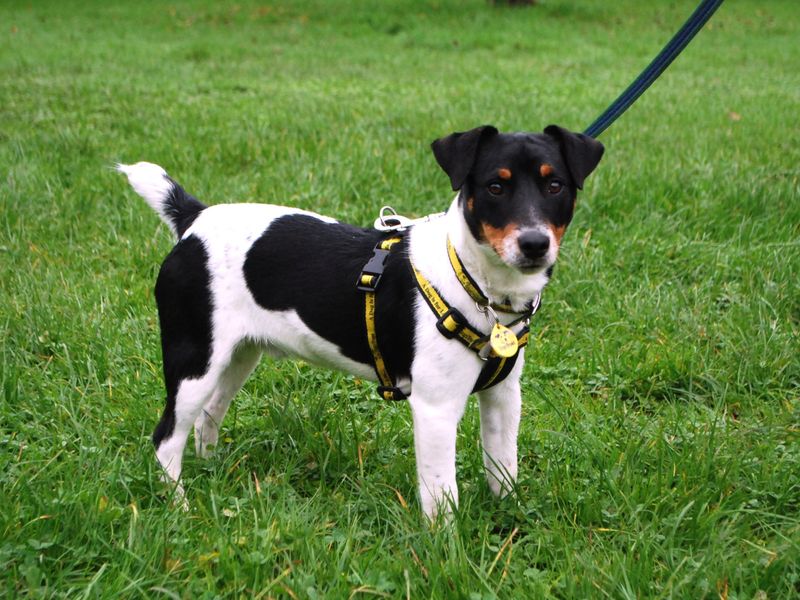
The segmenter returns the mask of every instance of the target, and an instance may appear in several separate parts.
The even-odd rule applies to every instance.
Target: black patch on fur
[[[451,179],[451,184],[454,191],[461,189],[475,162],[480,144],[487,139],[498,134],[498,130],[490,125],[485,125],[466,132],[457,132],[443,138],[435,140],[431,145],[435,157],[438,163]]]
[[[163,262],[156,282],[155,291],[160,321],[164,377],[167,394],[164,413],[153,434],[153,442],[157,449],[162,441],[173,433],[175,422],[175,399],[181,380],[202,377],[207,371],[211,354],[212,336],[212,314],[213,304],[210,286],[210,277],[207,265],[208,255],[202,241],[191,235],[177,244]]]
[[[582,189],[585,178],[596,168],[604,153],[604,146],[598,141],[584,134],[571,132],[561,127],[555,125],[551,125],[545,128],[544,133],[553,137],[558,141],[574,182],[578,189]]]
[[[369,259],[378,241],[393,235],[340,223],[328,223],[309,215],[288,215],[276,219],[249,250],[244,265],[244,276],[249,289],[258,304],[268,310],[296,310],[302,321],[314,332],[337,346],[343,355],[358,362],[374,365],[366,336],[364,292],[355,289],[359,274]],[[407,257],[407,241],[403,239],[393,247],[377,292],[376,303],[376,329],[379,346],[390,374],[394,377],[409,376],[413,350],[413,308],[416,291]]]
[[[167,177],[172,184],[169,194],[163,204],[165,215],[169,218],[177,232],[178,238],[182,237],[185,232],[192,224],[197,217],[207,206],[191,195],[186,192],[177,182]]]

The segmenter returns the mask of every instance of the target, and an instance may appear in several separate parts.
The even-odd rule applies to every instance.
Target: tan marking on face
[[[539,172],[542,177],[546,177],[552,174],[554,170],[552,165],[545,163],[544,163],[539,167]]]
[[[547,224],[552,233],[556,241],[556,244],[560,246],[561,239],[562,239],[566,229],[566,225],[556,226],[551,224]]]
[[[474,207],[474,199],[473,197],[469,197],[467,201],[467,208],[469,212],[472,212]]]
[[[500,168],[498,171],[498,175],[501,179],[506,180],[510,180],[512,177],[512,173],[510,169],[504,168]]]
[[[518,228],[517,224],[511,223],[502,228],[496,228],[486,223],[481,223],[483,236],[501,258],[505,258],[505,239],[514,233]]]

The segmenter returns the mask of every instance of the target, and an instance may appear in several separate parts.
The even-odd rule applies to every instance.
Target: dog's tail
[[[132,165],[116,164],[117,170],[125,174],[131,186],[157,213],[179,239],[191,225],[199,213],[204,210],[207,206],[186,192],[182,187],[169,177],[163,168],[152,163],[140,162]]]

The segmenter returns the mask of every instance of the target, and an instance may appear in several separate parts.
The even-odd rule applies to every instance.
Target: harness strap
[[[456,339],[466,347],[477,354],[485,363],[473,388],[472,393],[487,389],[504,380],[515,366],[521,348],[528,344],[530,338],[529,329],[527,325],[517,334],[518,350],[512,357],[502,357],[488,351],[489,337],[471,325],[461,312],[449,305],[421,272],[409,261],[418,289],[437,319],[436,325],[439,332],[447,339]],[[379,347],[376,326],[376,290],[383,273],[386,261],[394,245],[401,241],[402,237],[391,237],[383,240],[376,244],[373,254],[358,277],[357,288],[365,293],[365,320],[367,339],[373,359],[374,368],[380,384],[377,391],[386,400],[403,400],[408,397],[397,386],[386,365]],[[468,280],[486,304],[488,301],[464,268],[448,240],[448,250],[454,269]],[[528,313],[510,323],[510,327],[530,317]],[[538,296],[532,308],[532,312],[538,308]],[[464,281],[460,275],[459,280],[464,286]],[[472,295],[465,284],[465,289]]]
[[[482,333],[470,325],[466,318],[456,309],[450,306],[428,280],[412,265],[417,285],[423,297],[430,308],[439,319],[436,323],[436,327],[442,335],[449,339],[455,338],[469,349],[478,354],[489,342],[489,336]],[[530,341],[530,331],[527,325],[516,335],[520,349]],[[516,360],[517,354],[507,359],[494,355],[490,355],[487,361],[487,366],[494,360],[506,361],[512,359]],[[509,325],[513,326],[527,318],[527,315],[516,320]]]
[[[438,318],[436,327],[448,339],[456,338],[469,349],[479,353],[488,342],[488,337],[472,327],[463,315],[456,309],[449,306],[434,287],[412,264],[412,268],[417,286],[426,302],[431,309]]]
[[[448,235],[447,240],[447,246],[448,256],[452,267],[455,274],[462,286],[474,301],[483,306],[489,305],[495,310],[502,312],[511,313],[516,312],[509,303],[490,303],[488,298],[483,292],[466,269],[460,259]]]
[[[472,393],[485,390],[502,381],[508,376],[514,367],[519,356],[518,352],[510,358],[496,357],[490,357],[486,362],[473,388]],[[520,349],[528,344],[530,336],[528,327],[526,326],[521,331],[518,337]]]
[[[444,336],[450,339],[455,338],[469,349],[482,356],[481,350],[489,343],[489,337],[472,327],[466,319],[457,309],[450,307],[434,287],[412,264],[412,268],[418,288],[427,304],[438,318],[437,327]],[[514,355],[506,358],[498,356],[492,352],[488,357],[471,392],[478,392],[489,388],[504,380],[513,369],[519,356],[519,350],[528,344],[530,339],[529,327],[527,325],[517,334],[518,348]],[[448,238],[448,254],[455,273],[464,288],[475,301],[486,306],[489,300],[481,293],[461,262]],[[530,312],[513,321],[509,327],[529,318],[531,314],[538,309],[540,300],[538,296],[531,304]],[[497,307],[503,312],[503,308]]]
[[[393,237],[382,240],[376,245],[372,256],[358,277],[357,289],[365,292],[365,320],[368,344],[373,357],[374,369],[381,384],[378,388],[378,393],[386,400],[405,400],[406,396],[395,384],[387,368],[378,344],[376,325],[376,298],[375,293],[385,267],[385,263],[393,246],[401,241],[402,237]]]

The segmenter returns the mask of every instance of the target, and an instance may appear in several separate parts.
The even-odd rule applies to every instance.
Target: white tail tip
[[[139,162],[132,165],[116,164],[116,169],[126,175],[131,186],[159,215],[174,231],[174,225],[165,210],[165,202],[169,197],[174,183],[169,179],[165,170],[158,165],[147,162]]]

